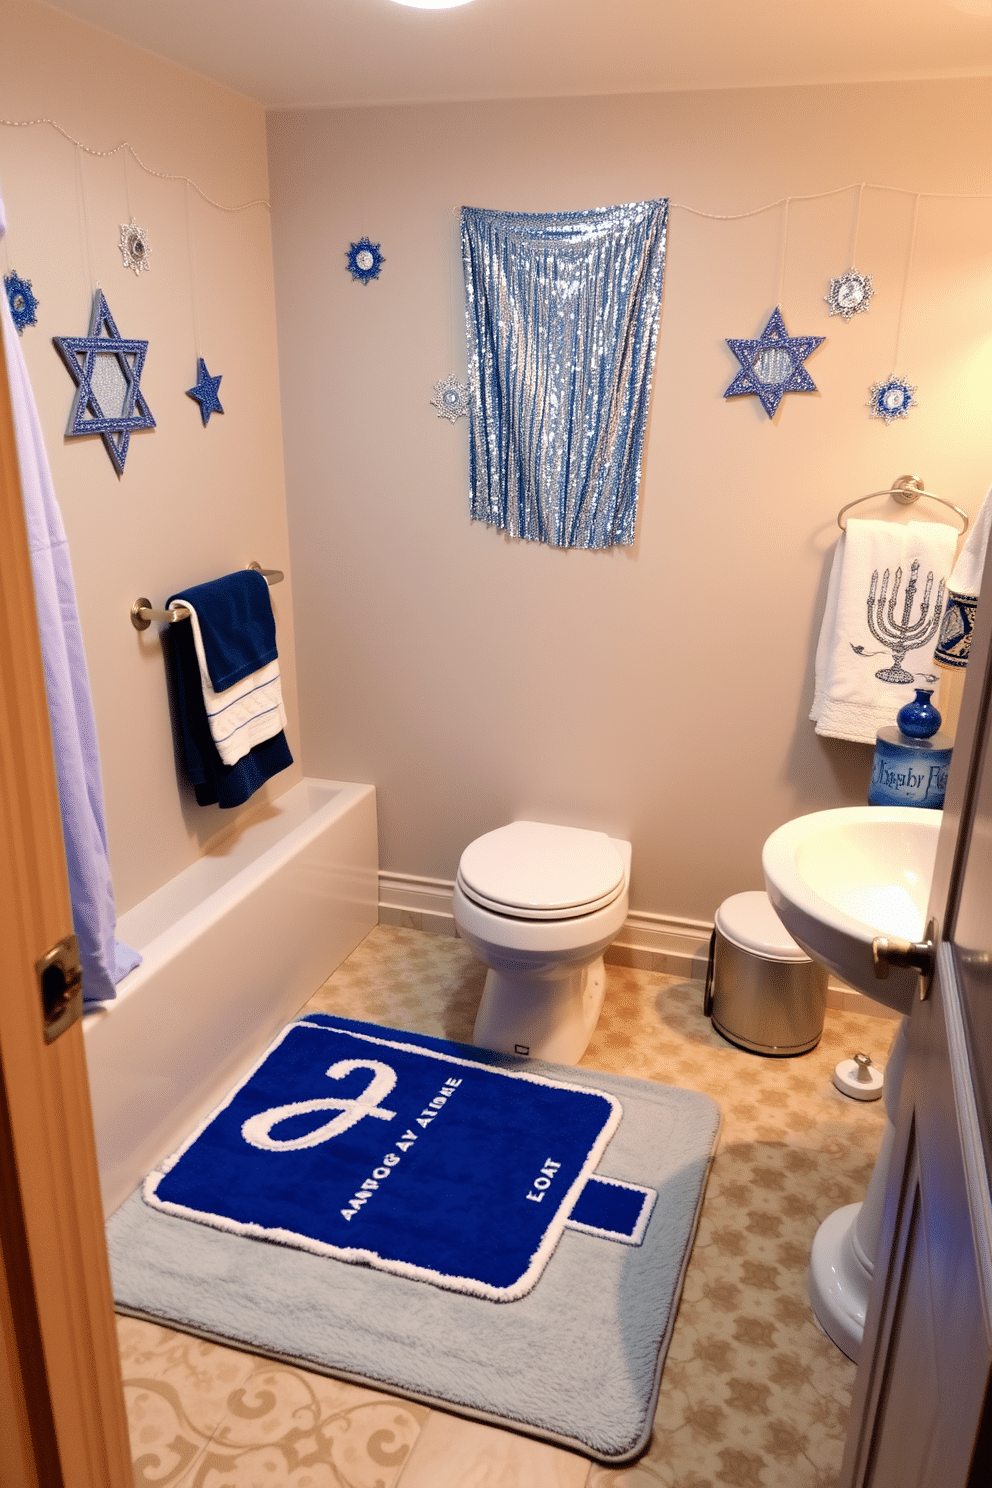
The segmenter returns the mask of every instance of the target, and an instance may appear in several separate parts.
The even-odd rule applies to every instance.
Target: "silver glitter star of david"
[[[136,275],[150,268],[149,256],[152,250],[143,229],[138,226],[132,216],[128,224],[120,224],[120,240],[119,245],[123,260],[124,267],[133,269]]]
[[[869,417],[882,419],[888,426],[894,419],[907,417],[910,409],[918,406],[914,397],[917,388],[894,373],[887,379],[872,384],[869,389]]]
[[[438,417],[446,418],[453,423],[459,418],[469,414],[469,385],[459,383],[452,374],[434,385],[434,396],[430,399],[431,403],[438,411]]]
[[[866,313],[874,293],[871,275],[863,275],[853,268],[844,275],[831,279],[829,291],[824,298],[829,307],[830,315],[838,314],[847,322],[855,315]]]
[[[118,476],[122,475],[132,431],[155,427],[155,421],[139,387],[149,341],[121,338],[102,291],[95,292],[88,337],[53,337],[53,342],[78,388],[66,432],[67,437],[99,434]]]
[[[742,369],[725,392],[724,398],[747,395],[757,396],[769,418],[773,417],[783,397],[790,392],[816,391],[816,386],[803,364],[808,356],[823,342],[824,337],[789,337],[780,310],[776,307],[758,339],[726,338]]]

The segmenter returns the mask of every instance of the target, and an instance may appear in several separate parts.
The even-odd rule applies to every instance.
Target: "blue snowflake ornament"
[[[886,380],[873,383],[869,389],[869,418],[881,418],[887,425],[897,418],[906,418],[910,409],[918,406],[913,395],[918,390],[893,372]]]
[[[77,387],[66,433],[67,437],[99,434],[118,476],[122,476],[132,431],[157,427],[140,388],[140,382],[148,347],[148,340],[125,339],[120,336],[102,291],[98,289],[94,296],[88,337],[53,337],[53,342]]]
[[[212,413],[224,413],[218,394],[219,383],[222,379],[222,375],[210,376],[203,357],[198,359],[197,382],[192,388],[186,390],[187,396],[199,403],[203,426],[206,426]]]
[[[774,416],[782,399],[787,393],[817,391],[816,386],[803,364],[808,356],[824,341],[824,337],[789,337],[780,310],[777,306],[757,339],[726,338],[742,368],[724,394],[725,398],[747,395],[757,396],[769,418]]]
[[[357,242],[350,245],[347,256],[349,271],[354,279],[366,284],[371,280],[378,277],[385,259],[381,253],[379,244],[373,242],[367,237],[363,237]]]
[[[32,289],[32,282],[21,278],[14,270],[4,276],[4,284],[14,325],[20,336],[26,326],[38,324],[36,313],[39,303]]]

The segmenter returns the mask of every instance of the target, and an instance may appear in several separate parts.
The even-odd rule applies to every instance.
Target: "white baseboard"
[[[641,912],[631,912],[616,939],[604,955],[608,963],[705,982],[712,924]],[[453,881],[379,871],[379,923],[450,936],[457,935],[452,909]],[[826,1004],[833,1009],[895,1019],[899,1015],[832,977],[828,983]]]

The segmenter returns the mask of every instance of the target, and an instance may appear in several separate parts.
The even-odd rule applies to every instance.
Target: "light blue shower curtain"
[[[115,983],[141,962],[141,956],[116,939],[116,915],[107,849],[102,788],[94,718],[66,538],[52,483],[37,411],[22,352],[5,293],[0,298],[3,343],[11,395],[43,659],[75,933],[79,939],[85,1001],[114,999]],[[5,212],[0,198],[0,238],[5,232]]]
[[[634,541],[641,458],[658,332],[666,248],[668,201],[657,200],[569,213],[533,214],[462,208],[462,233],[471,405],[470,458],[471,515],[525,539],[566,547],[600,548]]]

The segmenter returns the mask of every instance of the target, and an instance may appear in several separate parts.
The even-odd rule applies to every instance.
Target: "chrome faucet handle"
[[[932,917],[926,928],[924,941],[914,942],[891,936],[878,936],[873,939],[871,945],[873,968],[876,979],[886,980],[891,967],[914,968],[921,974],[920,996],[923,1001],[928,994],[936,963],[937,922]]]

